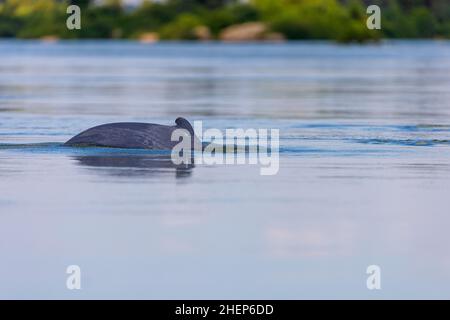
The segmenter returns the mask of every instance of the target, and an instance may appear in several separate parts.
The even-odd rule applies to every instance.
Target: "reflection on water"
[[[100,172],[95,168],[104,168],[107,170],[102,170],[101,173],[107,173],[114,176],[141,177],[153,176],[159,174],[166,174],[174,171],[176,178],[182,178],[189,177],[194,166],[195,166],[193,157],[189,163],[177,165],[173,163],[170,155],[162,155],[142,156],[130,155],[126,156],[116,155],[111,155],[107,156],[103,155],[99,156],[93,155],[87,155],[85,156],[77,156],[73,157],[80,166],[84,166],[93,169],[92,172]]]
[[[0,276],[0,298],[268,298],[450,298],[449,196],[450,182],[450,43],[445,41],[389,42],[380,45],[344,46],[327,43],[251,44],[240,45],[175,43],[148,45],[116,41],[61,42],[50,45],[32,41],[0,41]],[[63,147],[62,143],[83,130],[102,123],[132,121],[172,124],[177,116],[203,121],[204,128],[275,128],[280,130],[280,170],[276,176],[261,176],[258,165],[174,166],[168,155],[144,150]],[[66,267],[75,263],[82,268],[82,291],[75,292],[65,289]],[[366,290],[366,267],[376,263],[382,270],[382,291]]]

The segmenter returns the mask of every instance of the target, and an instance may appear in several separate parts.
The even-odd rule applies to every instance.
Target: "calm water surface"
[[[277,45],[165,44],[145,45],[129,42],[64,42],[48,44],[38,42],[0,41],[0,298],[400,298],[450,298],[450,72],[450,42],[388,42],[381,45],[343,46],[325,43],[298,43]],[[196,166],[187,171],[174,169],[163,157],[144,151],[63,148],[60,143],[90,126],[115,121],[144,121],[170,124],[179,116],[202,121],[205,128],[276,128],[280,130],[280,171],[274,176],[260,176],[258,166]],[[82,271],[82,291],[66,290],[66,266],[78,264]],[[378,264],[382,271],[382,291],[366,289],[366,266]]]

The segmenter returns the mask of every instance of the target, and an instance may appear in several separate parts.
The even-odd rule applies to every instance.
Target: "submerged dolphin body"
[[[141,123],[129,122],[105,124],[88,129],[84,131],[67,141],[64,145],[78,147],[96,147],[126,148],[141,149],[166,150],[171,149],[181,141],[172,141],[172,133],[177,129],[184,129],[190,134],[191,140],[191,148],[194,149],[197,141],[193,128],[188,120],[180,117],[175,120],[176,125],[172,126],[147,123]]]

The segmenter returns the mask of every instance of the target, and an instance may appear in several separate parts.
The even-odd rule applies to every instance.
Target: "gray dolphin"
[[[123,148],[143,149],[164,150],[169,150],[179,143],[179,141],[171,141],[172,133],[177,129],[185,129],[191,135],[191,145],[193,150],[195,146],[201,145],[195,136],[193,128],[188,120],[180,117],[175,120],[176,125],[172,126],[148,123],[127,122],[106,124],[97,126],[86,130],[75,136],[66,142],[64,146],[83,147],[91,147],[95,146],[100,147]]]

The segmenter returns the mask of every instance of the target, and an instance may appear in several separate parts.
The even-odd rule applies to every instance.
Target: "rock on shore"
[[[258,22],[247,22],[249,23],[238,24],[230,26],[226,28],[221,32],[219,36],[220,40],[225,41],[229,41],[233,42],[238,41],[283,41],[284,37],[282,34],[270,32],[268,28],[264,23]]]

